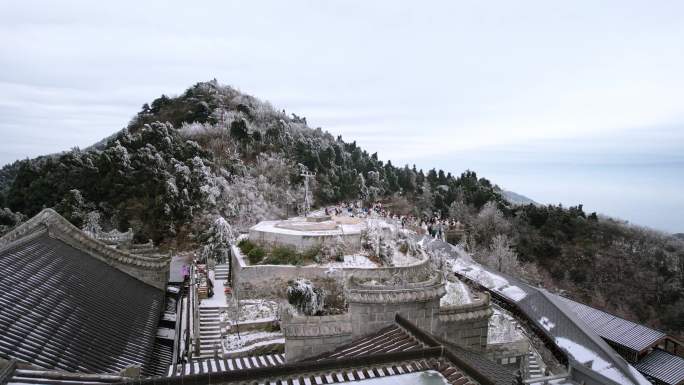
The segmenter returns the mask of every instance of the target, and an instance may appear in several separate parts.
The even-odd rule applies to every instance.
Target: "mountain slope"
[[[178,97],[161,97],[144,106],[125,129],[91,148],[12,163],[0,170],[0,206],[9,208],[0,212],[0,226],[8,228],[45,207],[53,207],[78,226],[99,214],[103,228],[133,228],[139,240],[153,239],[167,247],[196,248],[214,217],[222,216],[241,230],[262,219],[284,217],[297,211],[303,194],[300,172],[305,169],[317,173],[313,187],[315,202],[319,205],[348,200],[383,201],[396,212],[428,217],[436,213],[462,221],[467,229],[466,248],[482,261],[495,266],[498,256],[506,255],[507,264],[497,266],[536,284],[568,291],[574,298],[634,320],[680,333],[684,328],[684,295],[682,288],[684,265],[684,245],[673,237],[585,213],[582,208],[509,203],[496,185],[468,170],[457,177],[439,170],[422,171],[410,166],[397,167],[356,146],[322,130],[309,128],[305,118],[274,109],[271,105],[213,81],[195,85]]]

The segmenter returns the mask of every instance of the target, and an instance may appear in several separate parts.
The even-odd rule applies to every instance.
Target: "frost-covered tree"
[[[300,313],[311,316],[316,315],[323,311],[325,304],[325,291],[321,288],[315,288],[309,280],[299,278],[288,283],[287,293],[288,301]]]
[[[14,213],[8,208],[0,208],[0,236],[4,235],[7,232],[20,223],[25,220],[25,217],[19,213]]]
[[[210,227],[202,251],[202,256],[204,260],[212,259],[219,263],[227,263],[230,251],[230,246],[235,242],[235,234],[230,224],[222,217],[218,216],[213,222]]]
[[[358,173],[356,177],[355,186],[356,192],[357,190],[357,195],[358,199],[365,201],[368,201],[369,197],[369,193],[368,188],[366,185],[365,179],[362,173]]]
[[[78,227],[82,226],[86,218],[87,213],[94,208],[94,205],[86,200],[80,190],[76,189],[72,189],[66,193],[60,202],[55,206],[55,210],[58,212],[74,225]]]
[[[464,224],[470,224],[476,212],[476,210],[474,206],[466,201],[465,196],[461,188],[456,191],[455,197],[453,201],[449,206],[449,217],[459,221]]]
[[[85,221],[83,227],[83,231],[90,235],[92,237],[96,237],[102,230],[100,219],[100,213],[97,211],[92,211],[87,213]]]
[[[424,216],[432,217],[434,208],[435,199],[432,190],[429,183],[426,180],[422,185],[422,190],[416,201],[416,208],[419,215]]]
[[[488,251],[482,259],[488,266],[492,267],[501,272],[510,274],[519,272],[519,264],[516,253],[512,248],[511,242],[507,236],[503,234],[498,234],[493,237]]]
[[[473,229],[475,237],[479,244],[485,247],[489,244],[495,235],[500,234],[507,234],[510,230],[510,224],[503,214],[498,208],[495,202],[490,201],[486,203],[473,221]]]

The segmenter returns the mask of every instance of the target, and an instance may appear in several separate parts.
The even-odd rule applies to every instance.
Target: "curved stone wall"
[[[285,338],[285,357],[287,362],[292,362],[306,358],[313,357],[331,351],[340,346],[348,344],[352,341],[352,326],[350,312],[338,315],[320,316],[307,316],[294,313],[289,306],[285,305],[281,307],[281,329]]]
[[[438,312],[439,324],[434,334],[439,337],[450,342],[475,350],[484,351],[487,346],[487,341],[489,324],[489,320],[493,313],[490,301],[490,297],[488,293],[483,293],[481,297],[468,304],[447,306],[440,307]]]
[[[400,277],[407,281],[411,278],[426,275],[430,267],[429,258],[425,258],[411,265],[391,267],[367,268],[356,267],[331,269],[323,266],[264,265],[247,265],[244,257],[237,246],[231,246],[232,286],[239,289],[241,298],[286,298],[285,293],[287,282],[298,278],[305,278],[310,280],[315,284],[321,280],[333,278],[341,285],[347,277],[352,276],[362,279],[388,280],[396,277]]]
[[[268,247],[275,245],[288,245],[293,247],[300,251],[304,251],[312,248],[319,247],[336,242],[338,238],[342,239],[351,250],[358,250],[361,246],[361,227],[343,226],[331,221],[318,223],[319,222],[301,222],[309,225],[314,228],[306,230],[306,228],[300,229],[287,226],[287,221],[262,221],[249,229],[249,240],[260,245]]]
[[[353,278],[349,280],[346,295],[352,319],[353,338],[359,338],[377,331],[394,323],[395,315],[399,314],[413,323],[420,328],[431,333],[438,327],[439,305],[440,299],[446,292],[441,274],[437,274],[429,280],[415,283],[407,283],[395,286],[385,285],[375,285],[359,283],[358,279]]]

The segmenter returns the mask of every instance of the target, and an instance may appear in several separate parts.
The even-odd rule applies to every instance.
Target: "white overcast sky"
[[[274,104],[278,108],[306,116],[310,124],[355,141],[397,164],[414,163],[423,168],[437,166],[456,173],[470,167],[508,188],[543,202],[586,203],[593,209],[671,231],[684,227],[671,211],[684,212],[684,94],[684,1],[385,1],[308,1],[214,1],[4,1],[0,2],[0,163],[89,145],[125,126],[142,104],[162,94],[178,94],[194,83],[214,78]],[[594,177],[610,186],[604,192],[577,185],[595,183],[586,175],[603,167],[623,167]],[[640,197],[643,201],[611,207],[616,191]],[[605,176],[623,175],[625,166],[644,171],[610,182]],[[652,201],[675,201],[668,208],[642,207]],[[665,186],[648,192],[629,188],[630,184]],[[626,209],[639,204],[639,212]],[[567,170],[567,179],[558,173]]]

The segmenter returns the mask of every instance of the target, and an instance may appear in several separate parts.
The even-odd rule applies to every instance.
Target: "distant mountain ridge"
[[[502,188],[501,192],[504,198],[510,203],[516,205],[529,205],[527,204],[539,205],[539,203],[521,194],[508,190],[503,190]]]

